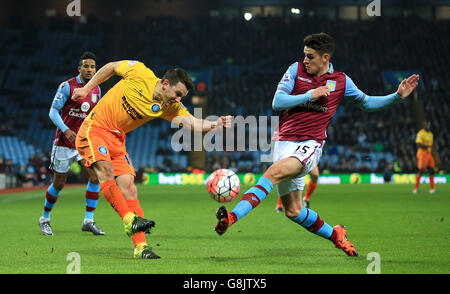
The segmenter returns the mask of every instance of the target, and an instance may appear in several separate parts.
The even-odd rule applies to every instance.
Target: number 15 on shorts
[[[319,154],[315,154],[317,150],[320,150],[320,144],[313,140],[307,140],[309,141],[300,142],[294,153],[297,158],[303,163],[309,165],[310,161],[315,161],[315,157],[321,155]]]
[[[295,152],[298,153],[302,153],[304,155],[308,153],[308,150],[315,150],[309,146],[305,144],[303,145],[298,146],[298,147]]]

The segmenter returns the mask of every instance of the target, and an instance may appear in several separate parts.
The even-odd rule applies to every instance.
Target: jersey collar
[[[82,84],[80,73],[76,78],[77,82],[80,84]]]
[[[329,69],[328,73],[331,74],[335,71],[334,70],[332,63],[330,61],[329,65]]]

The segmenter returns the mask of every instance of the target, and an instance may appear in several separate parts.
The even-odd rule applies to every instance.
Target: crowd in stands
[[[450,22],[425,20],[414,16],[395,18],[383,17],[368,21],[331,20],[324,17],[315,16],[293,19],[269,16],[256,17],[249,22],[242,19],[203,16],[191,21],[171,17],[149,17],[144,21],[130,22],[118,32],[108,31],[108,25],[91,18],[84,24],[73,24],[71,20],[54,18],[46,24],[31,23],[22,19],[12,19],[1,28],[0,39],[4,45],[0,49],[0,97],[5,103],[0,108],[0,136],[16,135],[18,130],[30,128],[30,113],[40,111],[33,119],[41,129],[55,130],[47,115],[56,88],[63,80],[74,75],[78,56],[85,50],[97,51],[99,67],[110,60],[111,49],[103,42],[85,43],[86,37],[98,40],[111,40],[114,33],[116,55],[123,59],[136,59],[142,61],[160,77],[168,68],[181,67],[190,70],[209,70],[212,74],[211,86],[202,95],[208,96],[207,114],[226,115],[279,115],[271,109],[272,99],[279,81],[289,65],[303,58],[303,37],[312,32],[326,31],[335,39],[336,47],[332,62],[335,69],[346,73],[367,95],[384,95],[395,91],[395,87],[387,86],[381,74],[382,70],[413,70],[421,73],[421,84],[418,95],[435,137],[435,146],[445,172],[450,172],[448,144],[450,137],[447,120],[449,116],[450,77],[447,69],[450,57],[446,51],[450,44],[449,34]],[[349,102],[342,103],[328,129],[328,138],[319,168],[333,172],[382,172],[389,170],[396,172],[416,172],[416,153],[415,136],[419,128],[411,109],[411,102],[407,101],[384,110],[375,112],[365,112]],[[219,167],[226,167],[241,172],[263,172],[267,166],[252,157],[247,159],[219,152],[206,155],[205,171],[211,171]],[[163,165],[142,167],[155,171],[187,171],[189,166],[181,166],[170,158],[172,152],[168,146],[157,150],[158,155],[165,155]],[[47,59],[42,59],[49,45],[45,44],[56,34],[64,40],[50,55],[56,62],[50,64]],[[12,86],[9,77],[12,73],[18,77],[17,86]],[[47,77],[36,82],[32,79],[43,71]],[[40,34],[27,33],[38,26]],[[93,23],[104,30],[89,29]],[[32,164],[37,175],[41,169]],[[111,84],[103,85],[103,94]],[[43,181],[39,174],[34,181]],[[240,161],[253,162],[239,165]],[[44,140],[51,144],[51,137]],[[49,150],[49,144],[41,150]],[[192,106],[186,101],[186,107]]]
[[[29,187],[49,185],[51,182],[51,174],[48,168],[50,162],[48,157],[43,153],[39,154],[36,154],[30,157],[26,165],[15,164],[12,160],[0,157],[0,174],[4,174],[8,176],[14,176],[14,180],[6,184],[8,188],[13,187]]]

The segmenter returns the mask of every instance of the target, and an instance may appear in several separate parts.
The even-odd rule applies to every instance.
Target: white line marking
[[[45,198],[45,196],[41,195],[30,195],[22,197],[17,197],[9,199],[0,199],[0,203],[6,203],[10,202],[26,200],[33,199],[39,197]]]

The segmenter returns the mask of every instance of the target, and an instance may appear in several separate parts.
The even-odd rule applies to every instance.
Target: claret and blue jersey
[[[330,63],[328,72],[320,76],[312,76],[307,73],[303,62],[295,62],[286,71],[278,85],[272,104],[274,110],[281,110],[279,121],[279,140],[298,141],[313,139],[319,141],[326,139],[326,129],[338,106],[342,99],[345,98],[351,101],[364,110],[371,111],[383,108],[402,98],[396,93],[384,96],[370,96],[361,91],[345,73],[335,71],[333,65]],[[321,86],[327,86],[330,90],[330,95],[313,101],[311,91]]]
[[[79,74],[78,76],[77,76],[66,81],[61,84],[58,88],[52,103],[52,107],[60,111],[64,107],[66,103],[70,98],[73,91],[73,89],[77,88],[82,87],[84,86],[81,80],[81,78]],[[95,89],[87,96],[91,96],[91,99],[96,100],[97,100],[102,97],[101,96],[101,87],[96,87],[99,89]],[[75,85],[76,86],[71,88],[71,87],[70,83],[68,82],[72,80],[75,80],[78,85]],[[74,85],[75,84],[73,82],[72,85]],[[94,90],[98,90],[97,94],[97,91]]]
[[[79,75],[62,83],[59,87],[54,97],[50,111],[49,116],[53,122],[57,127],[54,138],[54,144],[60,146],[64,146],[72,148],[75,148],[74,144],[66,139],[63,135],[66,130],[70,129],[76,133],[79,129],[81,124],[85,118],[98,102],[101,97],[101,89],[97,85],[85,98],[78,101],[74,101],[70,99],[74,89],[84,87],[80,75]]]

